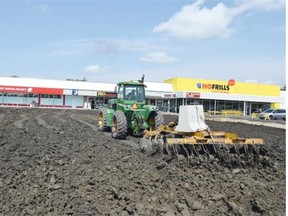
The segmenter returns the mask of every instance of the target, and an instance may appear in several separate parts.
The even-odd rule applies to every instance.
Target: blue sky
[[[285,85],[285,0],[182,0],[52,0],[48,1],[18,0],[0,0],[0,25],[1,33],[0,48],[0,76],[10,76],[15,75],[21,77],[63,80],[69,79],[81,79],[85,77],[88,81],[114,83],[125,80],[139,79],[144,73],[147,81],[161,82],[166,79],[177,77],[220,80],[227,80],[232,78],[240,82],[252,82]]]

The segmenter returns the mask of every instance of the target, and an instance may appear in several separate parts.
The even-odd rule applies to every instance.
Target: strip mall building
[[[179,105],[203,104],[204,110],[218,111],[223,110],[240,110],[247,116],[257,109],[276,108],[286,108],[285,101],[285,91],[280,91],[280,86],[273,85],[238,82],[232,79],[227,81],[179,78],[173,78],[164,81],[163,83],[151,82],[144,82],[147,86],[146,91],[147,104],[157,105],[162,112],[178,112]],[[68,81],[53,80],[25,78],[0,77],[0,106],[29,106],[67,108],[83,108],[90,109],[94,100],[96,108],[105,105],[109,99],[117,97],[114,92],[115,84],[109,83],[86,82]]]

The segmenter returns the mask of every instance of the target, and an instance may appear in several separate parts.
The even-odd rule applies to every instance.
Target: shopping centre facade
[[[245,115],[249,115],[253,112],[259,109],[274,108],[286,108],[285,101],[285,91],[280,91],[280,85],[273,85],[253,83],[239,82],[233,79],[225,81],[184,78],[171,78],[161,83],[157,82],[145,82],[146,88],[146,99],[148,104],[157,105],[162,112],[178,112],[180,105],[203,104],[204,111],[237,110],[241,110]],[[0,77],[0,106],[8,106],[29,107],[33,106],[42,107],[91,109],[91,105],[96,108],[106,105],[109,99],[116,97],[115,88],[116,83],[106,83],[90,82],[53,80],[26,78]]]

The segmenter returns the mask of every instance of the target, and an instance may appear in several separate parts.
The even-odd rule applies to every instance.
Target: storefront
[[[114,84],[99,83],[85,82],[65,81],[53,80],[37,79],[29,78],[22,78],[0,77],[0,105],[5,106],[13,106],[24,107],[31,106],[44,107],[67,108],[86,108],[91,107],[89,103],[89,97],[96,97],[98,90],[105,91],[114,91]]]
[[[198,104],[202,104],[205,111],[214,110],[212,111],[229,110],[240,110],[246,115],[250,115],[251,113],[260,109],[273,108],[279,108],[281,100],[280,95],[280,87],[277,85],[272,85],[238,82],[233,79],[227,81],[211,80],[195,79],[175,78],[163,81],[172,84],[174,92],[177,94],[177,108],[181,105]]]
[[[97,109],[101,107],[106,106],[108,104],[108,100],[112,99],[117,98],[117,94],[114,92],[108,92],[102,91],[98,91],[96,97],[94,98],[95,97],[90,97],[89,100],[91,101],[90,104],[93,104],[93,99],[95,102],[95,108]]]
[[[64,105],[63,102],[64,97],[63,96],[63,89],[55,88],[46,88],[26,86],[12,86],[0,85],[0,100],[2,105],[11,106],[29,106],[33,104],[34,106],[38,106],[40,104],[44,104],[48,107],[50,106],[61,107]]]
[[[157,105],[162,112],[179,112],[179,105],[203,104],[204,111],[240,110],[245,115],[249,115],[256,110],[270,108],[279,108],[283,104],[283,97],[280,91],[280,86],[276,85],[271,85],[250,83],[238,82],[232,79],[227,81],[178,78],[172,78],[161,83],[155,82],[145,82],[146,87],[145,91],[147,104],[153,105]],[[108,100],[117,96],[114,91],[116,84],[108,83],[82,82],[22,78],[0,77],[0,105],[5,106],[28,106],[47,107],[70,108],[96,109],[103,106],[107,106]]]
[[[116,84],[107,83],[84,82],[51,80],[27,78],[22,78],[0,77],[0,105],[5,106],[9,106],[26,107],[30,106],[45,107],[68,108],[73,108],[96,109],[103,106],[107,106],[108,100],[117,97],[115,91],[114,93]],[[166,112],[169,110],[170,98],[176,96],[173,92],[172,85],[167,83],[145,82],[146,86],[146,99],[148,104],[157,104],[161,110]]]

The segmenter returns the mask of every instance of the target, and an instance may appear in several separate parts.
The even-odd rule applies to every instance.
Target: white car
[[[265,111],[260,113],[259,116],[260,119],[265,119],[265,117],[269,117],[270,120],[277,119],[281,119],[286,120],[286,110],[284,109],[266,109]]]

